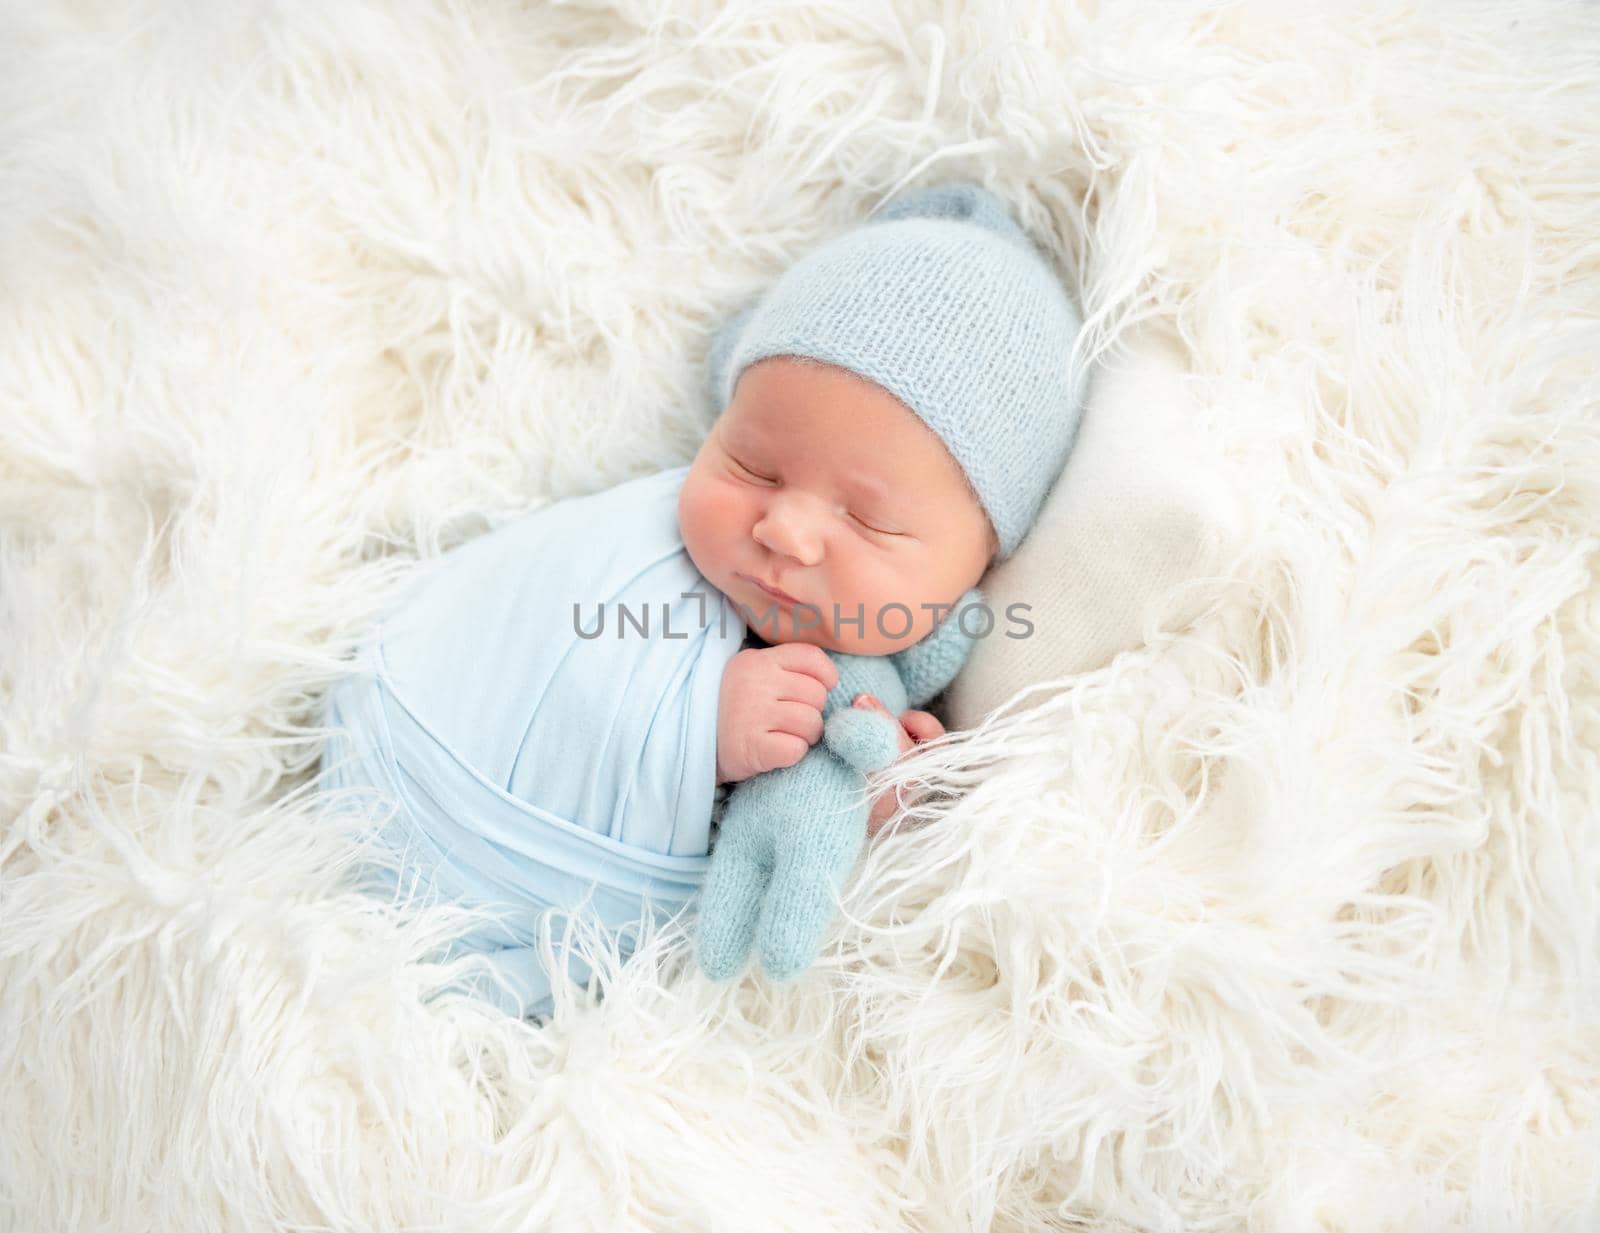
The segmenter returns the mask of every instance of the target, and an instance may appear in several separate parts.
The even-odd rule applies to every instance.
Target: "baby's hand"
[[[938,718],[926,711],[908,709],[900,714],[900,754],[903,755],[916,745],[935,739],[945,734],[945,730]],[[874,800],[868,823],[868,836],[874,835],[895,814],[898,804],[893,793],[885,793]],[[862,694],[852,704],[859,708],[875,710],[887,716],[888,710],[874,695]]]
[[[795,765],[820,738],[823,730],[822,710],[829,690],[838,683],[838,668],[821,648],[804,642],[741,650],[728,664],[721,683],[717,723],[717,783],[738,782],[770,770]]]

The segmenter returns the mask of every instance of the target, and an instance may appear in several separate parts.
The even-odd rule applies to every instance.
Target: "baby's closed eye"
[[[901,537],[904,533],[879,526],[857,514],[852,513],[851,518],[859,524],[875,534],[892,537]]]

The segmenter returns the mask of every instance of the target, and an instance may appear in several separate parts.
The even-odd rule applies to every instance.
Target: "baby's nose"
[[[752,532],[757,541],[772,552],[793,558],[804,564],[813,565],[821,561],[822,549],[821,528],[814,512],[804,507],[803,502],[786,498],[778,498],[771,503],[755,525]]]

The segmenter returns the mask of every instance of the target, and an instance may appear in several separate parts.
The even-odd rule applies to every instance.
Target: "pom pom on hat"
[[[769,289],[719,328],[708,355],[710,393],[718,412],[730,402],[740,372],[761,359],[782,355],[807,357],[853,371],[894,394],[938,435],[966,474],[997,533],[1000,560],[1010,555],[1027,533],[1069,454],[1083,413],[1087,375],[1073,354],[1082,319],[1048,262],[998,198],[976,184],[954,183],[916,190],[891,199],[871,218],[811,251],[783,273]]]

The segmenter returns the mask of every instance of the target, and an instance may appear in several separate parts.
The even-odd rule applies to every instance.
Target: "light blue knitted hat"
[[[1083,320],[1047,261],[997,197],[975,184],[953,182],[894,197],[866,222],[830,240],[789,267],[768,290],[719,328],[708,357],[711,397],[718,412],[730,402],[740,372],[758,360],[783,354],[808,357],[852,370],[894,394],[936,432],[963,469],[996,531],[1000,560],[1010,555],[1030,529],[1074,442],[1083,411],[1087,375],[1072,353]]]

